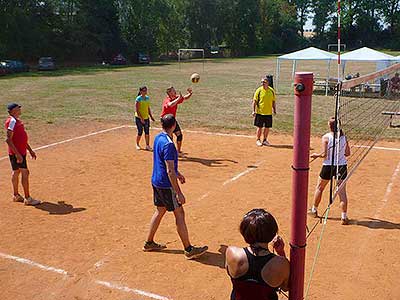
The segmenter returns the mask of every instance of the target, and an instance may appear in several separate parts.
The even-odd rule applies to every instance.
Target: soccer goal
[[[338,44],[328,44],[328,52],[335,51],[337,51],[338,47]],[[346,44],[340,44],[340,50],[343,52],[347,51],[346,50]]]
[[[205,58],[204,49],[178,49],[178,60],[179,68],[181,68],[181,62],[196,59],[201,60],[203,65],[203,73],[204,71]]]

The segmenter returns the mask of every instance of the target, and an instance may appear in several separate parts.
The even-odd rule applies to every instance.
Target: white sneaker
[[[264,144],[259,140],[257,140],[256,143],[257,146],[260,147]]]
[[[141,147],[138,145],[136,145],[136,150],[141,150]]]
[[[33,206],[37,205],[41,203],[40,201],[32,198],[33,197],[27,197],[29,198],[25,198],[24,203],[26,205]]]
[[[147,144],[146,149],[147,151],[151,151],[153,149],[148,145]]]
[[[267,140],[264,140],[262,143],[262,145],[267,146],[271,145],[270,144]]]

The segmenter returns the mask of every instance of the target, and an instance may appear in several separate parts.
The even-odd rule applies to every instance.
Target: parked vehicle
[[[9,71],[2,63],[1,61],[0,63],[0,76],[1,76],[5,75],[9,73]]]
[[[11,73],[28,72],[29,70],[29,66],[20,61],[16,60],[4,60],[0,62],[0,63],[5,73]]]
[[[135,54],[133,58],[133,62],[137,64],[149,64],[150,62],[150,57],[149,55],[144,53],[139,52]]]
[[[56,65],[54,59],[51,57],[41,57],[38,62],[38,70],[41,71],[52,70],[56,70]]]
[[[113,65],[125,65],[127,64],[127,60],[126,59],[122,54],[119,54],[115,56],[112,60],[110,64]]]

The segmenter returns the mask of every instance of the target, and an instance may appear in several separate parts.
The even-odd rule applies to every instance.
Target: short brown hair
[[[251,209],[244,217],[240,225],[240,231],[246,242],[251,245],[257,243],[269,243],[276,235],[278,231],[278,226],[276,221],[274,217],[268,212],[263,209]]]

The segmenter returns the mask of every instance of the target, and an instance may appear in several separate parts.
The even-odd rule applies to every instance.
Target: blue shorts
[[[139,137],[140,136],[143,134],[143,129],[146,135],[149,135],[150,121],[149,119],[145,119],[144,122],[145,122],[144,124],[142,123],[140,118],[139,117],[135,117],[135,121],[137,128]]]

